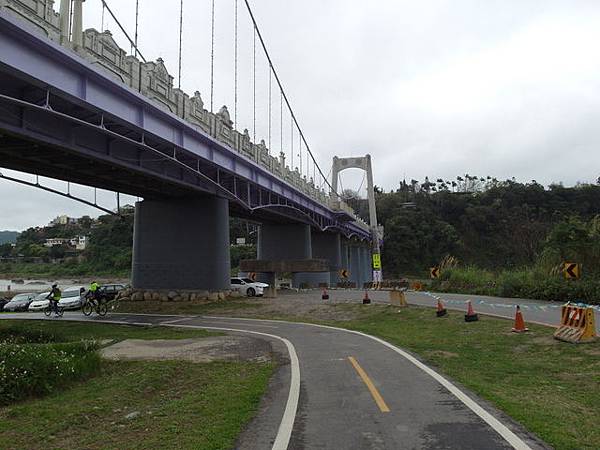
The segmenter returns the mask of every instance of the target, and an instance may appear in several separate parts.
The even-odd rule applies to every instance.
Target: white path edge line
[[[499,434],[516,450],[533,450],[526,443],[497,419],[448,380],[426,365],[408,353],[390,343],[371,335],[357,331],[324,325],[306,323],[259,319],[235,318],[236,320],[282,322],[292,324],[310,325],[311,326],[347,332],[369,338],[389,348],[402,356],[434,379],[449,391],[466,406],[484,421]],[[206,319],[224,319],[214,316],[201,316]]]
[[[290,341],[282,337],[276,335],[255,331],[220,327],[216,327],[197,325],[187,325],[162,323],[161,326],[180,328],[182,327],[189,328],[197,328],[247,333],[260,335],[280,340],[286,345],[290,357],[291,367],[291,375],[290,388],[284,413],[278,429],[276,437],[271,450],[287,450],[290,441],[297,410],[299,400],[300,386],[300,370],[298,357],[294,346]]]

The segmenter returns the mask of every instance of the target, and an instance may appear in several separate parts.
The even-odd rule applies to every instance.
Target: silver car
[[[59,305],[65,310],[72,310],[81,308],[83,301],[81,293],[82,292],[81,288],[69,288],[62,292],[61,300],[59,301]],[[85,293],[85,290],[82,291]]]

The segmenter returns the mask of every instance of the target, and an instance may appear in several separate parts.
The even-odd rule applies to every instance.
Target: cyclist
[[[50,292],[46,298],[49,300],[50,305],[50,309],[54,311],[55,315],[59,316],[58,315],[58,302],[60,301],[61,297],[61,290],[59,289],[57,284],[56,283],[52,285],[52,288]]]
[[[99,284],[95,281],[92,281],[89,288],[88,293],[91,299],[95,301],[96,304],[99,304],[98,293]]]

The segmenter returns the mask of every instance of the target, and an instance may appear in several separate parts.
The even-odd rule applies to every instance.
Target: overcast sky
[[[332,157],[372,154],[376,184],[387,190],[395,189],[402,178],[452,178],[465,173],[526,181],[534,179],[545,185],[554,182],[594,182],[600,175],[600,4],[597,0],[392,0],[388,1],[322,0],[253,0],[254,12],[272,57],[308,141],[325,173],[329,171]],[[95,210],[51,194],[0,180],[0,229],[21,229],[45,223],[58,214],[97,215]],[[189,93],[200,90],[206,107],[210,108],[210,1],[184,1],[184,19],[182,88]],[[177,85],[179,1],[140,0],[139,48],[147,59],[163,58]],[[233,117],[234,79],[234,0],[216,0],[214,109],[226,103]],[[239,0],[238,129],[248,128],[252,136],[252,32],[243,1]],[[259,52],[257,64],[257,137],[268,141],[268,75],[266,62]],[[127,30],[134,34],[135,1],[108,1]],[[271,146],[273,153],[280,153],[279,95],[273,86]],[[86,0],[84,26],[101,29],[102,13],[99,0]],[[343,186],[357,189],[363,175],[354,173],[344,175]],[[284,119],[283,147],[289,158],[290,120],[286,112]],[[106,13],[105,24],[125,49],[126,42]],[[99,196],[107,206],[115,207],[114,194]],[[80,190],[91,199],[91,190]]]

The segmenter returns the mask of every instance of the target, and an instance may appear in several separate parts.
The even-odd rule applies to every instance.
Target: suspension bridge
[[[63,0],[57,12],[52,0],[0,0],[0,167],[140,197],[135,209],[132,284],[137,289],[201,289],[220,290],[229,288],[229,216],[239,217],[259,224],[257,260],[244,262],[244,270],[259,273],[263,280],[273,282],[277,273],[290,272],[295,286],[333,285],[344,280],[358,286],[373,279],[372,254],[378,254],[382,232],[377,223],[370,156],[332,159],[331,180],[324,173],[308,143],[284,89],[248,1],[234,0],[234,57],[233,115],[225,105],[216,110],[214,105],[215,1],[211,5],[210,103],[206,105],[198,90],[191,96],[181,89],[184,5],[179,2],[179,51],[177,87],[162,58],[147,61],[138,45],[138,18],[144,7],[136,2],[135,31],[128,33],[109,4],[103,0],[101,30],[83,27],[84,0]],[[356,167],[366,172],[370,211],[369,224],[362,220],[339,196],[336,185],[340,171]],[[265,137],[259,140],[257,129],[257,51],[268,66],[268,114]],[[238,25],[244,16],[253,29],[251,74],[238,73],[239,45]],[[130,53],[120,47],[110,31],[105,29],[105,16],[111,18],[130,46]],[[243,106],[252,109],[252,128],[239,131],[238,110]],[[240,79],[252,80],[251,105],[240,105]],[[279,137],[279,153],[274,153],[275,137]]]

